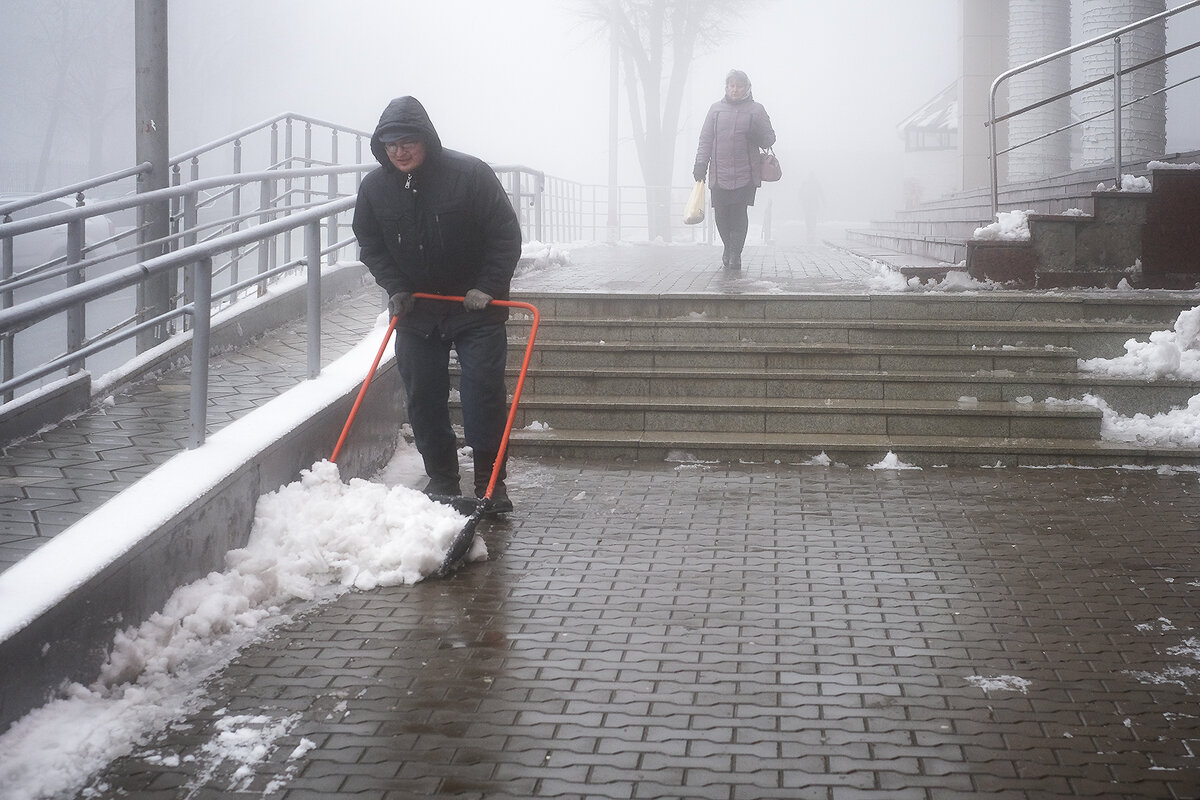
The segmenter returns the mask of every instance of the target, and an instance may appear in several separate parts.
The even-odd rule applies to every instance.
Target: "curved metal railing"
[[[1200,46],[1200,42],[1195,42],[1131,66],[1123,66],[1121,40],[1125,34],[1149,25],[1160,23],[1173,16],[1200,5],[1200,0],[1192,0],[1118,29],[1011,69],[1001,74],[992,82],[989,97],[989,116],[988,125],[990,133],[991,210],[994,218],[999,209],[999,156],[1024,146],[1087,123],[1111,113],[1113,117],[1114,138],[1113,166],[1117,186],[1121,185],[1122,155],[1122,109],[1197,79],[1200,75],[1195,75],[1174,83],[1150,94],[1122,102],[1122,79],[1125,75],[1161,62]],[[997,115],[997,96],[1000,87],[1012,77],[1089,48],[1109,42],[1113,42],[1113,68],[1110,74],[1002,115]],[[1113,85],[1114,105],[1108,110],[1022,142],[1000,149],[998,142],[998,124],[1041,107],[1110,81]]]

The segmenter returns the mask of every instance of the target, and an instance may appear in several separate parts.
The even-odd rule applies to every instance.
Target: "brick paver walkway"
[[[1200,796],[1200,673],[1197,613],[1200,603],[1200,487],[1194,474],[1065,469],[878,471],[833,467],[697,466],[517,462],[513,467],[517,514],[483,531],[493,555],[445,580],[343,596],[246,650],[211,687],[210,704],[102,775],[112,797],[458,798],[887,798],[1179,798]],[[230,717],[292,725],[243,792],[225,794],[238,764],[214,764],[204,748]],[[298,759],[288,759],[305,738],[315,746]]]
[[[848,252],[819,244],[779,246],[747,245],[741,271],[725,270],[720,265],[721,247],[709,245],[682,245],[622,244],[614,245],[563,246],[569,256],[568,264],[555,264],[553,269],[533,270],[514,279],[514,291],[574,291],[659,294],[682,293],[841,293],[860,294],[878,285],[879,267]]]
[[[6,569],[188,446],[190,432],[189,411],[190,372],[185,368],[171,371],[118,392],[110,401],[40,434],[0,450],[0,570]],[[301,319],[274,331],[247,347],[211,358],[207,418],[209,433],[271,400],[306,378],[306,323]],[[358,344],[373,326],[380,309],[380,292],[372,286],[326,305],[322,321],[322,364],[328,364]]]
[[[950,469],[887,471],[822,466],[535,462],[515,460],[511,482],[518,509],[508,520],[480,526],[493,556],[444,580],[344,596],[310,611],[247,650],[208,687],[208,704],[107,768],[79,798],[640,798],[1171,798],[1200,798],[1200,633],[1200,484],[1195,473],[1116,470]],[[741,276],[720,271],[718,248],[645,246],[580,249],[567,265],[521,275],[517,291],[865,291],[875,266],[837,250],[816,246],[749,248]],[[0,461],[6,525],[26,510],[61,528],[75,511],[12,503],[13,486],[101,499],[110,484],[153,468],[153,461],[106,456],[108,480],[81,460],[114,430],[74,439],[43,436],[47,452],[27,459],[14,447]],[[186,414],[186,397],[168,377],[149,390],[177,397],[180,410],[124,414],[122,397],[101,422],[137,427],[115,450],[171,452]],[[249,408],[272,396],[260,391],[292,342],[303,365],[302,327],[261,343],[263,356],[232,356],[226,374]],[[212,763],[212,746],[232,718],[284,729],[249,775],[234,776],[238,764]],[[352,302],[348,317],[369,322],[380,298],[373,290]],[[61,480],[42,483],[48,458]]]

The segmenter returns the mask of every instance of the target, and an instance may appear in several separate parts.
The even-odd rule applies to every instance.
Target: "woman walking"
[[[740,270],[742,253],[748,230],[748,207],[754,205],[756,190],[761,184],[761,166],[758,150],[771,147],[777,138],[763,104],[754,101],[748,76],[740,70],[731,70],[726,77],[724,97],[710,108],[701,130],[694,168],[694,179],[699,182],[707,177],[717,230],[724,244],[723,266]]]

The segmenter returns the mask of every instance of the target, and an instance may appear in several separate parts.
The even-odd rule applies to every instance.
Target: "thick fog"
[[[607,34],[580,13],[582,3],[565,0],[444,0],[435,4],[390,0],[171,0],[170,15],[171,151],[180,152],[287,110],[370,131],[389,98],[410,93],[425,103],[446,144],[497,163],[521,164],[582,183],[607,183],[609,119],[609,43]],[[956,0],[842,0],[838,2],[744,3],[745,12],[728,17],[725,41],[696,59],[691,70],[676,151],[679,186],[690,182],[690,166],[703,114],[722,93],[725,72],[734,67],[750,73],[756,98],[765,104],[779,134],[778,152],[791,178],[820,168],[829,184],[860,179],[857,174],[900,153],[896,123],[955,78]],[[51,128],[53,159],[64,164],[46,185],[132,164],[132,0],[0,0],[7,24],[0,26],[2,73],[21,80],[4,82],[0,137],[5,161],[37,162]],[[621,183],[641,182],[622,93],[619,160]]]
[[[445,143],[498,164],[520,164],[587,185],[607,183],[609,148],[609,39],[581,13],[581,0],[443,0],[431,3],[373,0],[170,0],[170,140],[175,154],[287,111],[370,131],[389,98],[410,93],[424,102]],[[900,121],[956,80],[958,0],[770,0],[733,4],[742,11],[725,19],[723,41],[698,55],[690,70],[675,156],[676,184],[687,185],[700,124],[709,105],[721,97],[725,73],[732,67],[746,71],[774,123],[786,179],[769,190],[783,212],[796,203],[802,181],[820,181],[832,215],[850,219],[886,215],[901,205]],[[133,0],[0,0],[0,187],[1,192],[46,187],[133,164]],[[624,92],[620,96],[619,165],[622,184],[641,183]]]

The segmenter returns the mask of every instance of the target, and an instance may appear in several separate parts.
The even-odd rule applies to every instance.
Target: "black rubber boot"
[[[491,479],[496,457],[496,453],[475,453],[474,458],[474,480],[475,496],[483,499]],[[513,504],[508,496],[504,480],[506,476],[506,463],[501,463],[499,476],[493,489],[492,494],[485,508],[488,513],[498,514],[512,512]]]

